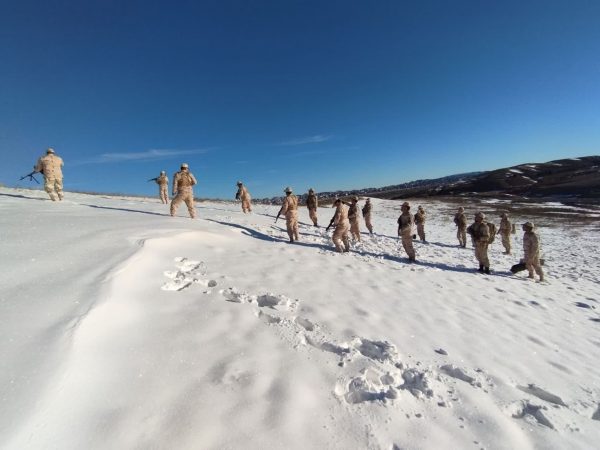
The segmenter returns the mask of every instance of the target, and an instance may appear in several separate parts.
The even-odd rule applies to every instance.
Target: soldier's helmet
[[[241,186],[243,183],[241,181],[237,181],[236,185],[239,186]]]
[[[531,222],[527,222],[522,225],[523,230],[533,230],[534,228],[534,224]]]
[[[46,153],[49,154],[55,154],[55,150],[53,148],[49,147],[48,149],[47,147]]]
[[[485,215],[484,213],[479,211],[475,214],[475,218],[484,219],[485,219]]]
[[[507,218],[508,216],[509,215],[505,212],[502,212],[500,216],[502,218]]]
[[[367,198],[366,201],[368,203],[370,203],[371,199],[369,198]]]
[[[188,169],[189,167],[190,166],[186,163],[182,163],[181,165],[181,169]]]
[[[165,171],[161,171],[160,173],[161,175],[165,175],[167,173]]]
[[[309,188],[308,193],[314,193],[314,189],[313,188]]]
[[[359,198],[358,196],[353,196],[352,199],[352,201],[357,202],[358,202]]]
[[[285,188],[284,191],[287,194],[293,193],[292,192],[291,186],[290,188],[289,186]]]
[[[464,212],[464,207],[460,206],[458,209],[458,212]]]
[[[405,208],[410,209],[410,204],[408,202],[404,202],[401,206],[401,208]]]
[[[333,202],[332,207],[334,207],[341,202],[341,199],[340,198],[336,198]]]
[[[423,207],[420,205],[418,207],[419,212],[420,211],[424,211]]]

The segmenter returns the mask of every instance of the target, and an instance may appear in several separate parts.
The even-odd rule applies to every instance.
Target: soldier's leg
[[[194,201],[193,193],[189,192],[190,193],[186,193],[184,197],[184,201],[188,209],[189,215],[193,220],[196,216],[196,212],[195,208]]]
[[[54,184],[55,180],[50,178],[45,178],[44,185],[44,189],[47,193],[52,201],[56,201],[57,197],[54,190]]]
[[[342,239],[344,246],[344,251],[349,253],[350,249],[350,242],[349,227],[344,225]]]
[[[360,234],[360,229],[359,225],[358,220],[354,220],[351,222],[350,229],[351,233],[354,239],[360,242],[361,239]]]
[[[289,237],[290,242],[293,242],[294,240],[293,224],[292,223],[291,217],[287,216],[289,217],[286,217],[286,227],[287,233]]]
[[[176,196],[172,199],[170,207],[170,216],[174,216],[180,204],[183,200],[182,196],[184,195],[180,192],[178,192]]]
[[[482,245],[482,263],[484,266],[484,271],[489,274],[490,270],[489,271],[490,264],[488,256],[488,244],[489,243],[485,242]]]
[[[64,196],[63,189],[63,183],[62,178],[58,178],[55,180],[54,187],[56,192],[59,200],[63,200]]]
[[[544,274],[540,263],[539,258],[536,258],[533,266],[535,271],[538,275],[540,279],[540,281],[544,281]]]
[[[371,234],[373,233],[373,229],[371,221],[371,215],[369,214],[365,216],[365,222],[366,226],[369,231],[370,235]]]
[[[316,209],[312,208],[310,209],[309,210],[309,216],[314,226],[317,226],[317,218]]]
[[[339,224],[335,229],[332,238],[332,240],[338,252],[343,252],[344,250],[342,240],[343,232],[342,228]]]
[[[417,230],[420,240],[424,242],[425,240],[425,234],[424,225],[420,224],[418,225],[417,226]]]
[[[295,242],[299,240],[299,233],[298,218],[297,211],[294,211],[292,215],[292,228]]]

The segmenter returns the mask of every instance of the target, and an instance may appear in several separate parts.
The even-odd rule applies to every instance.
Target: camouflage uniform
[[[196,216],[194,204],[194,200],[193,187],[197,182],[194,176],[188,169],[188,165],[183,163],[180,171],[174,174],[173,181],[173,190],[172,194],[174,197],[172,200],[170,207],[170,215],[174,216],[178,207],[181,202],[185,202],[188,209],[189,214],[192,219]]]
[[[501,240],[505,250],[504,254],[511,255],[511,237],[512,225],[506,213],[501,214],[501,219],[500,226],[498,232],[501,236]]]
[[[236,194],[236,199],[241,200],[242,211],[245,213],[248,213],[252,211],[251,206],[251,197],[247,189],[242,182],[237,182],[238,190]]]
[[[409,261],[413,262],[416,260],[416,256],[412,241],[413,229],[414,222],[413,217],[409,212],[410,206],[408,202],[404,202],[401,207],[402,213],[397,221],[398,225],[398,234],[401,238],[402,244],[404,249],[409,257]]]
[[[350,232],[354,240],[361,242],[360,229],[359,214],[358,201],[358,197],[355,196],[350,203],[344,203],[349,207],[348,212],[348,217],[350,224]]]
[[[312,188],[308,190],[308,195],[306,200],[306,204],[309,214],[309,216],[312,221],[314,226],[318,226],[317,210],[318,206],[318,199]]]
[[[161,175],[155,180],[156,182],[159,186],[159,196],[162,203],[166,204],[169,202],[168,193],[168,182],[169,182],[168,178],[165,173],[166,172],[161,172]]]
[[[479,264],[479,272],[490,274],[490,265],[487,252],[490,236],[488,224],[485,220],[485,215],[479,211],[475,216],[475,222],[469,226],[467,230],[474,242],[475,246],[475,256]]]
[[[457,227],[457,238],[461,247],[466,248],[466,237],[467,221],[466,217],[464,213],[464,207],[459,207],[457,212],[454,217],[454,222]]]
[[[278,215],[284,214],[286,218],[286,226],[288,235],[291,242],[298,241],[299,239],[298,223],[297,219],[298,215],[298,200],[296,196],[292,194],[292,190],[290,188],[286,188],[285,193],[286,193],[286,197],[283,202],[283,204]]]
[[[373,234],[373,229],[371,219],[372,208],[372,204],[369,198],[367,198],[366,202],[362,210],[363,217],[365,221],[365,224],[370,234]]]
[[[44,178],[44,188],[52,201],[61,200],[64,198],[63,189],[63,179],[62,168],[64,164],[62,159],[54,153],[54,149],[48,147],[47,154],[39,159],[34,167],[34,170],[43,174]]]
[[[414,216],[414,221],[416,225],[418,235],[422,242],[426,242],[425,235],[425,230],[424,228],[426,219],[426,215],[424,210],[422,206],[419,206],[417,212]]]
[[[530,222],[526,222],[522,227],[525,232],[523,237],[524,261],[529,274],[529,278],[534,279],[534,270],[540,276],[540,281],[544,281],[544,276],[540,261],[540,244],[538,235],[534,232],[534,225]]]
[[[336,208],[335,214],[331,220],[331,224],[335,225],[335,229],[332,238],[334,244],[338,252],[350,252],[349,233],[350,224],[348,217],[348,210],[341,200],[337,199],[333,204]]]

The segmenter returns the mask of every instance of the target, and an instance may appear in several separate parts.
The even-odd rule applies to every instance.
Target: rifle
[[[35,170],[30,173],[21,177],[19,180],[20,181],[26,178],[29,178],[29,181],[34,181],[38,184],[40,184],[38,180],[34,177],[34,174],[38,172],[36,171]]]
[[[329,224],[326,228],[325,231],[327,232],[332,225],[334,224],[335,220],[335,215],[331,220]]]
[[[159,177],[154,177],[156,178],[152,178],[148,180],[146,181],[148,182],[153,181],[157,181]]]
[[[278,218],[279,218],[281,213],[281,208],[277,215],[275,220],[275,224],[277,222]]]

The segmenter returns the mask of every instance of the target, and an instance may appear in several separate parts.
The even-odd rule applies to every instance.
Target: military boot
[[[482,265],[480,265],[478,271],[480,273],[484,273],[484,266]]]
[[[485,267],[484,269],[484,273],[486,274],[490,274],[490,269],[489,267]]]

